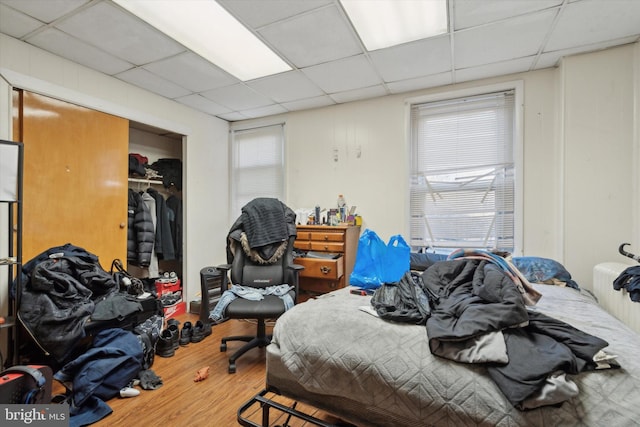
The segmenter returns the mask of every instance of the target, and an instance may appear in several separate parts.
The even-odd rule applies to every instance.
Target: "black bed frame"
[[[297,403],[295,400],[292,406],[286,406],[266,396],[270,393],[281,395],[279,391],[273,387],[268,386],[254,396],[240,407],[237,412],[237,419],[240,425],[247,427],[269,427],[270,411],[275,410],[287,415],[287,417],[283,424],[279,424],[274,427],[288,427],[291,418],[300,419],[317,426],[324,427],[342,427],[353,426],[350,424],[332,424],[307,414],[296,409]],[[245,414],[257,404],[262,408],[262,423],[258,424],[248,419]]]

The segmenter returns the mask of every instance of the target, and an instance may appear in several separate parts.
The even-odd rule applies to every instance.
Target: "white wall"
[[[407,200],[407,146],[404,98],[396,96],[379,98],[363,102],[338,105],[334,107],[292,114],[287,119],[286,126],[288,161],[288,203],[296,208],[317,206],[335,208],[338,194],[343,194],[349,206],[356,206],[364,221],[363,225],[374,230],[386,241],[393,234],[406,234]]]
[[[0,133],[0,138],[11,139],[11,87],[21,88],[178,133],[187,135],[183,145],[185,230],[186,240],[184,268],[185,274],[184,281],[187,286],[187,297],[190,301],[199,291],[199,272],[202,267],[226,262],[225,241],[229,223],[226,206],[228,199],[228,123],[91,70],[4,35],[0,34]],[[6,282],[0,282],[2,295],[6,293]],[[4,273],[0,280],[6,280]]]
[[[560,78],[562,98],[562,126],[560,140],[563,144],[564,158],[562,174],[563,198],[564,260],[569,271],[575,271],[579,283],[587,283],[594,265],[602,261],[623,260],[617,251],[618,246],[625,242],[634,244],[628,249],[640,252],[640,242],[634,234],[640,219],[633,213],[638,197],[635,184],[637,180],[637,136],[633,135],[639,121],[638,111],[634,111],[634,98],[638,92],[638,75],[635,67],[638,44],[567,58],[563,61]]]

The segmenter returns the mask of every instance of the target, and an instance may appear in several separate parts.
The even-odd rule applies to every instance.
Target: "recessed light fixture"
[[[249,80],[291,70],[289,65],[214,0],[113,0],[117,4],[204,58],[243,81]]]
[[[339,0],[359,35],[367,50],[371,51],[433,36],[446,33],[448,29],[447,10],[447,0]]]

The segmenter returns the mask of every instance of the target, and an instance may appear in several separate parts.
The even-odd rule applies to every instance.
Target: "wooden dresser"
[[[298,225],[297,230],[297,237],[294,244],[295,248],[301,251],[311,251],[320,257],[297,257],[294,262],[305,267],[300,274],[300,302],[311,297],[345,287],[349,284],[349,278],[354,266],[360,233],[360,226],[352,226],[344,225],[334,226],[312,225],[304,226]],[[327,254],[335,254],[336,258],[321,258]]]

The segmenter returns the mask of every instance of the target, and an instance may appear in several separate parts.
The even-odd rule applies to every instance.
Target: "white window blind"
[[[499,249],[512,252],[514,248],[515,223],[514,218],[515,194],[514,139],[514,91],[509,91],[415,105],[411,106],[411,135],[412,145],[410,187],[411,245],[415,247],[441,249],[470,248]]]
[[[284,201],[284,124],[248,129],[231,131],[231,218],[235,218],[240,215],[242,207],[250,201],[257,197],[273,197]]]

